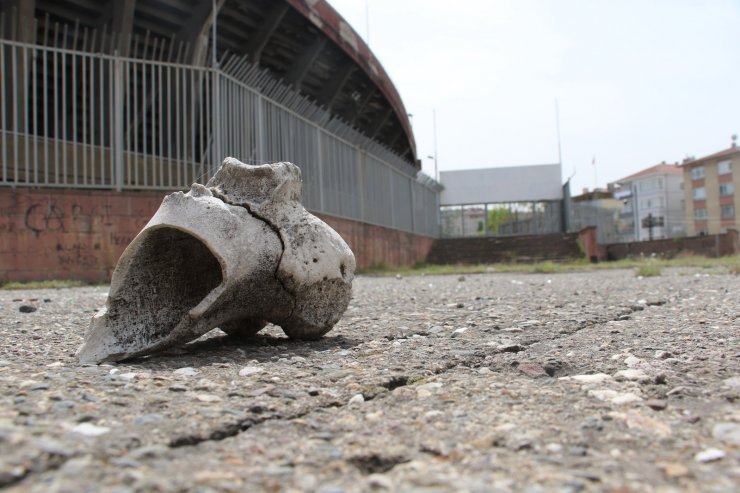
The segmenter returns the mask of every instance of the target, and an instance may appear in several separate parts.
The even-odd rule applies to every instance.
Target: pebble
[[[37,311],[37,307],[30,305],[22,305],[17,309],[22,313],[30,313],[35,312]]]
[[[633,355],[629,355],[624,361],[625,364],[630,368],[634,368],[638,365],[640,364],[641,360]]]
[[[670,352],[662,350],[657,350],[654,355],[655,360],[656,359],[667,359],[672,357],[672,355]]]
[[[174,370],[173,374],[177,376],[186,377],[191,377],[196,376],[199,372],[198,370],[192,367],[185,367]]]
[[[248,376],[262,372],[263,370],[262,368],[254,366],[249,366],[242,368],[239,372],[239,376]]]
[[[643,399],[639,396],[635,394],[630,392],[624,393],[619,393],[612,398],[611,402],[618,405],[623,405],[642,401]]]
[[[364,396],[361,394],[356,394],[350,398],[348,402],[348,405],[353,406],[358,406],[364,403],[365,401]]]
[[[630,381],[647,382],[651,380],[651,377],[646,374],[643,370],[634,368],[629,368],[631,369],[617,371],[614,375],[615,380],[619,381],[623,381],[625,380]]]
[[[646,401],[645,400],[645,405],[650,408],[657,411],[664,410],[667,408],[667,401],[660,399],[650,399]]]
[[[74,433],[80,434],[86,436],[100,436],[106,434],[110,432],[110,428],[101,426],[98,426],[88,422],[84,422],[72,428],[70,431]]]
[[[600,383],[607,381],[613,380],[612,376],[602,373],[597,373],[593,374],[585,374],[562,377],[559,378],[559,380],[564,381],[573,381],[579,383],[587,384]]]
[[[517,369],[524,374],[532,378],[548,377],[548,375],[544,368],[538,364],[534,363],[529,363],[525,362],[519,364]]]
[[[726,452],[720,449],[714,448],[709,448],[697,453],[694,458],[697,462],[704,463],[716,461],[723,459],[726,455]]]

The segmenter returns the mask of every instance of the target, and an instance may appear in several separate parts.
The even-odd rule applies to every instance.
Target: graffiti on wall
[[[129,199],[137,207],[130,207],[128,198],[119,196],[110,202],[105,195],[89,194],[72,195],[35,193],[31,191],[0,190],[0,275],[6,278],[11,277],[8,273],[14,271],[42,271],[40,277],[59,275],[63,273],[79,274],[79,278],[97,281],[111,272],[120,255],[142,227],[146,224],[156,208],[147,197]],[[119,212],[113,204],[125,204]]]

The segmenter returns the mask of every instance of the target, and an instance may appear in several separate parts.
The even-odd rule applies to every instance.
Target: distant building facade
[[[441,195],[440,205],[441,236],[446,237],[545,234],[563,231],[562,205],[563,197],[561,164],[538,165],[447,171],[440,172],[440,181],[444,188]]]
[[[619,216],[617,228],[620,240],[624,242],[679,237],[686,235],[684,210],[683,171],[680,166],[661,163],[614,182],[615,191],[614,197],[622,201],[624,205]]]
[[[737,214],[740,209],[740,151],[733,139],[733,143],[730,148],[697,160],[685,161],[682,165],[683,175],[686,186],[684,187],[685,219],[689,236],[723,233],[729,228],[740,229],[740,219]]]

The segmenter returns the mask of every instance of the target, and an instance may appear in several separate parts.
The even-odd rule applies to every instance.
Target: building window
[[[704,178],[704,168],[703,166],[700,166],[692,168],[691,172],[692,180],[699,180]]]
[[[702,200],[706,199],[706,195],[705,188],[703,187],[693,188],[693,199],[696,200]]]
[[[707,217],[707,212],[706,208],[699,208],[694,210],[694,216],[695,220],[705,220]]]
[[[719,190],[720,196],[732,196],[734,193],[734,184],[730,182],[726,182],[728,183],[721,183],[719,186]]]
[[[731,160],[726,160],[722,161],[720,161],[717,165],[718,175],[722,175],[729,174],[732,172]]]
[[[729,204],[725,205],[721,205],[721,219],[734,219],[735,217],[735,208],[733,204]]]

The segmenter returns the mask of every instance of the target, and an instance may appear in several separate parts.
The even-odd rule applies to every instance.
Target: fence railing
[[[232,156],[251,164],[291,160],[301,168],[304,185],[304,204],[313,211],[431,236],[437,236],[438,190],[436,184],[413,173],[413,168],[399,157],[340,122],[328,118],[326,113],[276,81],[266,81],[266,75],[240,58],[227,61],[219,69],[22,43],[0,39],[0,180],[1,186],[30,186],[124,190],[187,189],[193,181],[206,182],[225,156]]]

